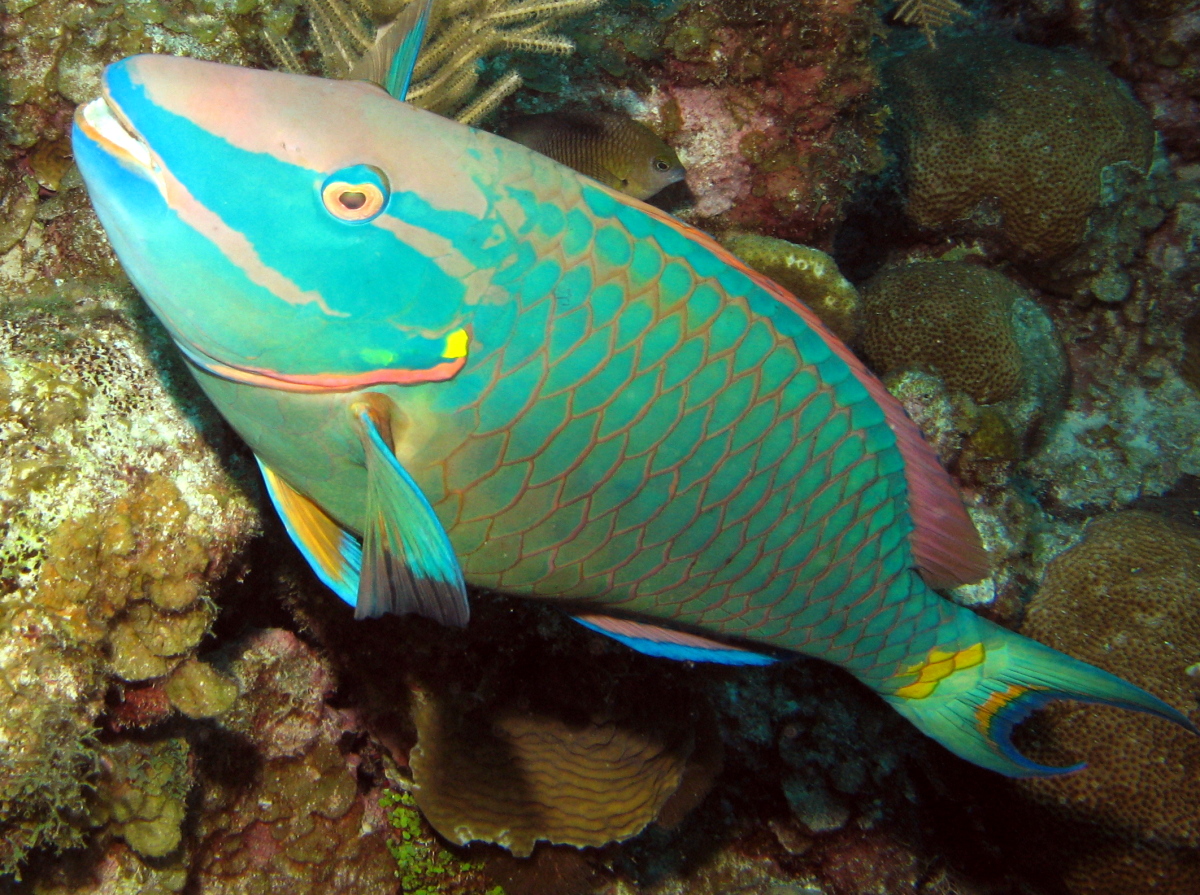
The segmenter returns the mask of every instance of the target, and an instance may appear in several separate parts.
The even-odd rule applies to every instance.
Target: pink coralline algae
[[[693,212],[702,226],[720,228],[735,225],[806,243],[827,239],[860,175],[875,163],[878,126],[867,101],[877,79],[867,55],[873,11],[853,0],[797,7],[782,3],[729,3],[717,7],[695,4],[676,17],[664,38],[667,50],[657,102],[673,143],[681,150],[689,170],[688,184],[698,201]]]

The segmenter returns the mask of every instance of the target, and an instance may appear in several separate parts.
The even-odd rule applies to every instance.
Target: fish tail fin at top
[[[957,652],[933,650],[927,660],[912,669],[915,679],[893,692],[884,694],[886,700],[923,732],[966,760],[1011,777],[1047,777],[1081,770],[1085,765],[1058,767],[1042,765],[1021,754],[1012,742],[1013,729],[1036,709],[1060,698],[1109,705],[1155,715],[1200,733],[1184,714],[1146,691],[1118,677],[1044,645],[979,619],[984,641]]]

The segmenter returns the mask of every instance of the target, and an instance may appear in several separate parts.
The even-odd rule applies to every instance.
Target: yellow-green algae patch
[[[175,738],[149,744],[122,742],[108,748],[102,756],[103,771],[96,789],[100,813],[111,821],[113,831],[140,855],[150,858],[163,858],[179,847],[182,837],[182,824],[186,814],[186,799],[193,782],[188,767],[189,748],[185,739]]]

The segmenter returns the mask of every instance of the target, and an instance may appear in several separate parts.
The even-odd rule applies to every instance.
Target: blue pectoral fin
[[[362,548],[357,538],[343,529],[312,501],[295,490],[260,460],[258,460],[270,498],[280,516],[289,535],[318,577],[340,597],[351,605],[355,605],[359,588]]]
[[[764,665],[779,661],[778,658],[684,632],[632,620],[600,615],[583,615],[571,617],[578,623],[589,629],[618,641],[643,654],[672,659],[735,665]]]
[[[366,458],[367,486],[362,569],[357,593],[356,618],[376,617],[385,613],[400,614],[415,613],[448,625],[465,626],[470,615],[462,571],[447,534],[422,492],[394,455],[366,406],[355,408]]]

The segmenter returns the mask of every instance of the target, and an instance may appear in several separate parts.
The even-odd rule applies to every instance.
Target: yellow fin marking
[[[320,509],[310,500],[296,491],[270,468],[263,464],[262,469],[280,505],[282,512],[293,525],[296,535],[315,561],[331,578],[344,574],[345,560],[338,549],[342,535],[341,529]]]
[[[919,699],[927,697],[935,691],[937,684],[934,682],[922,682],[918,681],[900,688],[895,691],[895,695],[911,699]]]
[[[458,359],[466,356],[468,351],[469,335],[465,329],[460,328],[449,334],[446,339],[446,345],[442,356],[447,359]]]
[[[895,695],[912,699],[926,698],[934,692],[939,682],[959,670],[976,666],[983,662],[985,651],[981,642],[955,652],[951,652],[934,648],[929,654],[926,661],[909,666],[904,675],[916,675],[916,680],[896,690]]]
[[[955,670],[973,667],[982,663],[984,659],[985,653],[984,647],[982,643],[978,643],[959,651],[955,654],[954,661]]]

